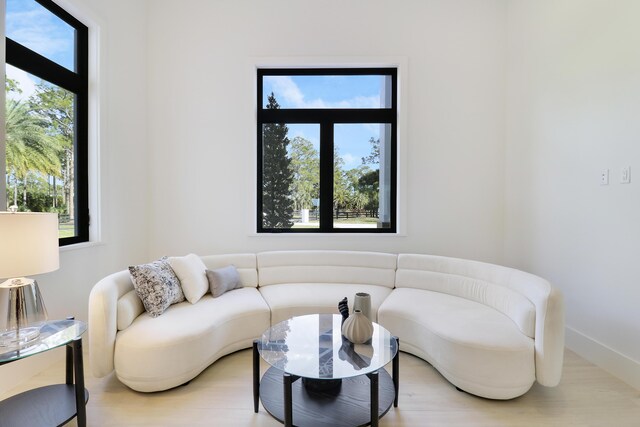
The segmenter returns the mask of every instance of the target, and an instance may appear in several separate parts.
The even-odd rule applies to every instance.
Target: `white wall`
[[[91,64],[97,75],[92,78],[91,90],[100,93],[100,98],[90,118],[91,125],[98,136],[98,145],[92,145],[91,158],[100,158],[99,163],[91,165],[92,185],[99,190],[99,200],[92,199],[92,203],[100,210],[100,216],[92,211],[92,221],[99,221],[101,228],[101,244],[62,249],[59,271],[37,277],[51,319],[56,319],[72,315],[81,320],[87,320],[88,295],[93,285],[107,274],[125,268],[129,263],[143,261],[147,252],[147,213],[148,165],[146,143],[146,88],[144,84],[146,69],[146,8],[144,2],[132,2],[125,0],[68,0],[58,2],[90,27],[91,37],[95,42],[91,55],[98,54],[98,68]],[[0,367],[0,394],[62,356],[63,350],[56,351]]]
[[[637,282],[640,275],[640,122],[640,28],[636,19],[640,14],[640,1],[568,0],[514,1],[508,6],[507,187],[506,242],[505,253],[507,262],[548,278],[564,292],[566,303],[567,345],[585,357],[599,364],[640,389],[640,287]],[[632,184],[619,184],[622,166],[632,166]],[[600,170],[610,168],[610,186],[599,185]]]
[[[39,278],[51,317],[71,315],[86,320],[88,292],[97,280],[107,274],[160,255],[193,252],[203,254],[297,248],[337,248],[433,253],[506,263],[546,277],[565,292],[569,346],[640,388],[640,321],[637,253],[640,175],[637,113],[640,100],[640,31],[635,23],[640,7],[636,0],[538,0],[324,1],[296,0],[252,1],[158,0],[133,2],[125,0],[59,0],[99,32],[99,76],[94,82],[99,90],[99,168],[92,169],[98,181],[102,244],[62,252],[60,270]],[[405,236],[252,236],[255,189],[255,80],[252,64],[280,57],[284,62],[400,58],[403,94],[401,168]],[[0,393],[45,363],[35,358],[0,367]],[[618,184],[621,166],[632,166],[632,184]],[[598,185],[600,169],[611,168],[611,185]]]
[[[156,0],[149,2],[148,41],[149,138],[151,151],[150,259],[161,255],[194,252],[199,254],[305,248],[364,249],[382,251],[410,251],[499,261],[503,252],[504,160],[505,1],[413,1],[329,0],[320,2],[308,0],[247,1]],[[310,57],[319,60],[360,61],[364,58],[404,58],[406,79],[402,83],[406,95],[401,144],[404,209],[406,236],[254,236],[255,162],[255,72],[252,64],[272,57],[308,62]]]

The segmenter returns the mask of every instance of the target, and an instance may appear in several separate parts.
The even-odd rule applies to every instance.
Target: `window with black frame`
[[[344,68],[282,69],[264,68],[257,71],[257,155],[257,232],[262,233],[396,233],[397,131],[397,68]]]
[[[60,245],[89,241],[88,172],[88,27],[51,0],[6,0],[5,20],[6,36],[6,113],[4,150],[6,157],[6,176],[4,181],[7,209],[12,207],[19,211],[58,212]]]

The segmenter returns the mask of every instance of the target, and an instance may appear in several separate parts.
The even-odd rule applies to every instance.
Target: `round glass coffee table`
[[[342,316],[333,314],[314,314],[295,317],[279,323],[266,330],[253,346],[254,410],[257,414],[260,400],[267,411],[286,426],[355,426],[378,425],[378,420],[390,409],[391,405],[397,406],[399,361],[398,354],[398,340],[383,327],[375,323],[372,340],[364,344],[353,344],[341,335]],[[260,381],[260,358],[264,359],[270,366]],[[393,361],[393,378],[382,367]]]

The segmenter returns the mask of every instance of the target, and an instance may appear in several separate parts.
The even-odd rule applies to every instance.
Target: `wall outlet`
[[[604,169],[601,171],[600,180],[600,185],[608,185],[609,183],[609,169]]]
[[[620,183],[625,184],[631,183],[630,182],[630,166],[627,166],[622,168],[620,178]]]

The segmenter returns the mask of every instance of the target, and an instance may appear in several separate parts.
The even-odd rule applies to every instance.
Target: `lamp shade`
[[[6,212],[0,212],[0,278],[8,278],[21,277],[45,273],[59,269],[58,229],[57,213]]]

